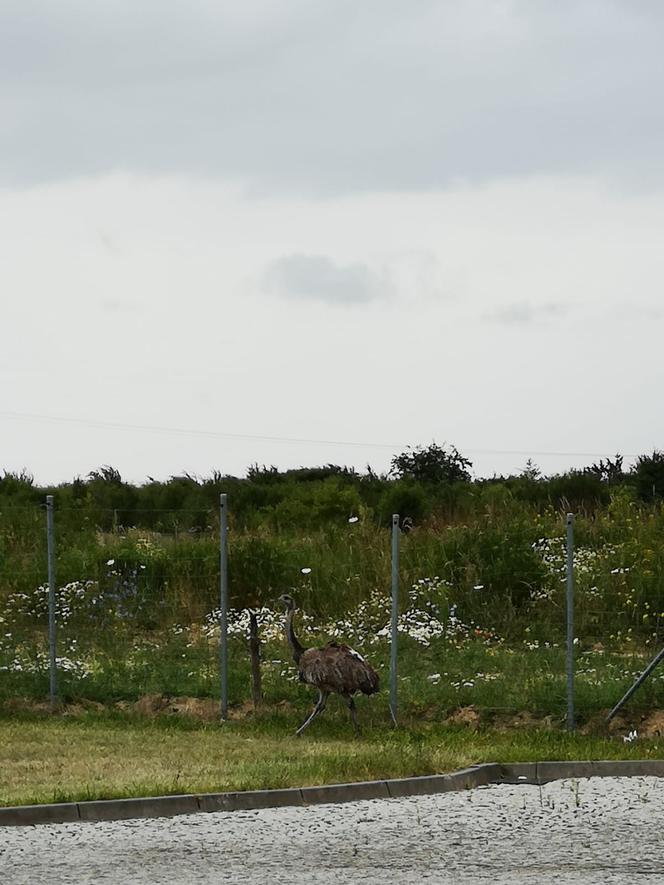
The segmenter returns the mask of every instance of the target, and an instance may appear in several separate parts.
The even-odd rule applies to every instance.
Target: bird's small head
[[[279,598],[279,602],[285,607],[287,611],[291,611],[294,609],[295,605],[293,598],[287,594],[282,594]]]

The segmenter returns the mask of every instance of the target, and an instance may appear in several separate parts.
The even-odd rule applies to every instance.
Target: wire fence
[[[226,517],[228,506],[224,496],[206,531],[166,532],[124,527],[116,520],[110,531],[101,531],[82,510],[60,511],[50,496],[43,508],[14,508],[19,520],[4,507],[0,580],[0,699],[5,702],[49,700],[54,708],[63,702],[115,704],[142,709],[151,703],[175,709],[202,709],[222,720],[258,705],[287,710],[309,703],[284,636],[280,592],[292,592],[298,604],[296,624],[304,646],[345,641],[368,658],[389,690],[389,705],[374,705],[368,715],[391,718],[394,724],[414,715],[464,723],[483,713],[531,723],[542,718],[566,723],[568,728],[606,717],[664,645],[664,612],[641,589],[633,566],[618,565],[613,541],[600,548],[574,544],[573,515],[561,520],[559,536],[528,543],[528,556],[542,562],[545,579],[524,583],[519,572],[504,580],[511,591],[500,595],[484,583],[478,565],[467,561],[458,572],[432,573],[423,542],[394,515],[391,531],[363,525],[356,516],[332,535],[294,540],[260,534],[234,536]],[[664,678],[653,666],[650,678],[626,704],[629,716],[646,717],[664,703]],[[627,726],[618,714],[617,727]]]

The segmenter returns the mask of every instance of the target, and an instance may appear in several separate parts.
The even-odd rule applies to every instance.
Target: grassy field
[[[308,735],[296,738],[292,735],[295,719],[291,713],[268,714],[255,719],[221,725],[199,723],[188,718],[150,719],[114,714],[56,718],[26,715],[0,719],[0,805],[10,805],[183,793],[300,786],[346,781],[440,773],[487,761],[503,762],[568,759],[645,758],[661,756],[659,739],[626,743],[620,738],[570,735],[561,730],[477,728],[405,720],[397,731],[385,725],[366,727],[362,738],[352,739],[346,718],[336,714],[314,725]]]
[[[664,705],[664,668],[655,672],[630,703],[614,737],[593,730],[664,643],[664,506],[637,501],[627,488],[607,493],[603,504],[577,515],[575,557],[575,679],[578,722],[589,734],[571,739],[565,733],[565,511],[517,500],[506,487],[469,487],[453,513],[436,512],[401,538],[398,685],[401,730],[389,728],[390,532],[367,504],[345,498],[346,490],[326,485],[312,487],[298,522],[290,511],[277,521],[231,522],[229,568],[231,594],[229,696],[234,721],[224,726],[166,714],[142,719],[137,715],[149,695],[170,710],[202,705],[211,721],[219,691],[219,538],[213,515],[186,531],[177,522],[122,526],[122,514],[105,528],[83,499],[56,513],[58,696],[65,706],[62,717],[38,716],[49,688],[47,630],[48,601],[43,513],[36,504],[0,509],[0,801],[7,803],[302,784],[445,771],[476,761],[658,755],[657,738]],[[312,707],[311,692],[298,683],[276,599],[285,590],[297,599],[297,631],[306,646],[340,639],[365,654],[381,675],[383,689],[376,698],[359,702],[363,739],[354,742],[346,714],[336,702],[299,742],[290,735]],[[259,612],[263,705],[257,716],[250,712],[251,682],[247,630],[249,609]],[[636,743],[621,740],[633,729],[640,733]]]

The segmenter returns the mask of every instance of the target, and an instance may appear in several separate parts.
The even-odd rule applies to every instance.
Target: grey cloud
[[[531,324],[543,320],[549,320],[562,316],[566,311],[566,305],[550,302],[542,304],[534,304],[527,302],[518,302],[501,308],[487,315],[488,320],[497,323],[511,325],[522,325]]]
[[[341,266],[324,256],[295,254],[282,257],[270,263],[265,272],[263,280],[264,288],[285,297],[347,305],[365,303],[389,292],[389,284],[385,283],[365,265],[359,263]]]
[[[91,4],[85,0],[7,0],[0,14],[0,183],[12,185],[117,169],[221,176],[242,179],[255,189],[296,193],[439,188],[459,179],[480,180],[521,173],[602,173],[623,178],[664,179],[664,117],[658,113],[664,81],[664,55],[661,51],[664,5],[654,0],[467,0],[463,3],[389,0],[285,0],[130,2]]]

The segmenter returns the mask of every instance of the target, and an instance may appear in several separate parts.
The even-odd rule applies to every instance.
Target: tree
[[[528,458],[525,466],[521,472],[521,475],[526,479],[533,481],[537,481],[542,478],[542,474],[538,465],[530,458]]]
[[[103,465],[97,470],[90,471],[88,478],[91,482],[96,481],[118,486],[122,486],[122,478],[120,472],[115,468],[109,465]]]
[[[419,446],[414,449],[410,447],[406,451],[392,458],[390,474],[394,477],[428,483],[441,483],[468,482],[472,479],[469,470],[472,466],[472,462],[460,454],[454,445],[447,448],[438,446],[435,442],[426,447]]]
[[[100,528],[107,530],[118,525],[132,525],[135,519],[135,509],[139,494],[136,486],[123,482],[120,472],[115,468],[109,465],[104,465],[97,470],[93,470],[88,474],[87,489],[88,501],[96,508],[95,520]]]
[[[623,456],[617,453],[614,459],[607,457],[606,461],[601,460],[584,469],[584,473],[591,474],[610,485],[614,485],[621,482],[624,478],[623,465]]]
[[[664,452],[655,449],[651,455],[640,455],[631,471],[634,478],[637,492],[641,500],[651,500],[657,497],[664,497]]]

